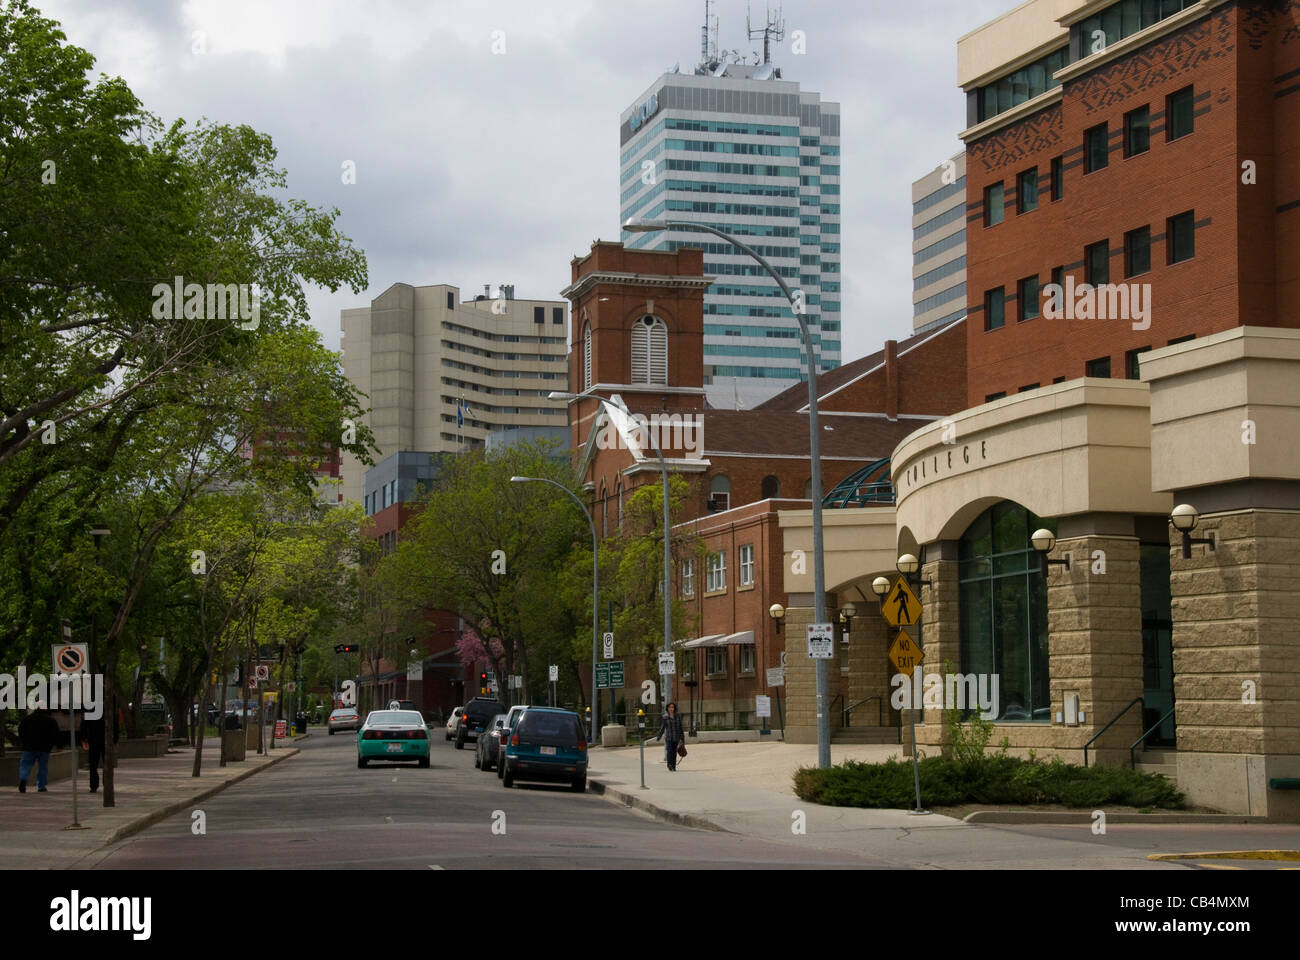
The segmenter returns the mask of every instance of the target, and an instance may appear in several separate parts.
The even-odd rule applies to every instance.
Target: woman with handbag
[[[681,721],[677,714],[675,702],[671,702],[666,706],[666,711],[662,718],[657,739],[664,740],[666,745],[666,762],[669,771],[675,771],[678,756],[686,756],[685,738]]]

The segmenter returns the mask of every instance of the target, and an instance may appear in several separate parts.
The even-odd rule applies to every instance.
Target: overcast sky
[[[597,239],[618,240],[618,119],[621,112],[675,62],[690,73],[699,59],[704,0],[661,0],[652,4],[599,0],[222,0],[33,0],[43,13],[61,22],[69,40],[96,55],[98,71],[123,77],[149,110],[168,122],[177,118],[246,123],[273,137],[292,195],[316,206],[340,208],[342,229],[367,255],[371,288],[362,295],[312,290],[313,321],[331,347],[339,346],[339,309],[362,305],[395,282],[457,284],[466,297],[503,282],[515,284],[518,298],[556,298],[569,280],[569,262]],[[1015,0],[789,0],[783,10],[787,35],[771,56],[787,78],[842,104],[843,361],[853,360],[911,332],[910,184],[959,150],[966,106],[956,83],[956,38],[1017,5]],[[740,0],[715,0],[720,48],[759,51],[762,43],[745,39],[746,4]],[[790,52],[795,29],[806,35],[806,55]],[[356,184],[342,183],[342,164],[355,161]],[[753,3],[755,25],[764,17],[762,4]]]

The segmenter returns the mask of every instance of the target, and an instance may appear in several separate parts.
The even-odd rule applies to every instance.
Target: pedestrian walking
[[[105,739],[106,723],[103,715],[96,719],[89,719],[83,715],[79,739],[86,752],[89,771],[89,792],[97,792],[100,781],[100,766],[104,763],[105,751]],[[114,729],[114,743],[119,743],[119,731]]]
[[[666,751],[665,757],[668,769],[675,772],[679,751],[681,755],[685,755],[684,742],[685,738],[681,721],[677,715],[676,702],[670,702],[666,707],[656,739],[665,741]]]
[[[38,792],[47,792],[49,756],[60,735],[59,727],[53,716],[46,708],[44,701],[39,701],[36,706],[19,724],[19,734],[22,751],[19,768],[18,790],[25,794],[27,783],[33,764],[38,765],[37,782]]]

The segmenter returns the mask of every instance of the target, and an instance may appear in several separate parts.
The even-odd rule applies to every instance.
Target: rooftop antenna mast
[[[710,14],[710,0],[705,0],[705,19],[701,31],[701,54],[700,69],[696,72],[711,72],[717,65],[719,58],[717,46],[718,17]]]
[[[784,22],[781,18],[781,7],[777,9],[775,15],[771,12],[770,8],[766,8],[766,21],[764,27],[760,30],[754,30],[751,25],[749,12],[747,6],[747,26],[748,38],[752,40],[761,36],[763,40],[763,64],[770,63],[770,40],[782,41],[785,35],[784,30]]]

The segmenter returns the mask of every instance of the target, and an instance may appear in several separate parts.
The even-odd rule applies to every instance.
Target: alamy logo
[[[260,295],[256,285],[244,284],[184,283],[182,276],[175,276],[173,284],[159,283],[152,288],[154,299],[152,315],[155,320],[206,319],[241,319],[243,323],[238,324],[240,329],[255,330],[260,324]]]
[[[913,704],[918,703],[923,707],[961,710],[979,708],[982,720],[996,719],[1000,713],[1000,682],[998,674],[927,674],[922,677],[921,669],[916,669],[910,678],[900,673],[891,677],[891,707],[896,710],[913,709]]]
[[[78,890],[72,890],[69,898],[59,897],[51,900],[50,930],[58,932],[130,932],[137,941],[151,939],[151,897],[81,897]]]
[[[25,666],[19,666],[17,676],[0,672],[0,711],[12,709],[36,709],[38,704],[44,703],[52,710],[85,710],[87,719],[97,719],[102,716],[103,694],[103,674],[81,674],[70,677],[65,674],[56,674],[52,678],[40,673],[28,674]]]
[[[697,458],[702,455],[704,419],[702,414],[654,414],[648,417],[640,413],[627,415],[630,422],[626,425],[627,437],[610,418],[606,418],[595,439],[596,447],[601,450],[627,449],[629,442],[644,451],[654,445],[660,450],[683,450],[686,454]]]
[[[1042,312],[1045,319],[1116,320],[1131,321],[1133,330],[1147,330],[1150,326],[1151,284],[1075,284],[1073,276],[1066,276],[1064,284],[1048,284],[1041,289],[1045,301]]]

